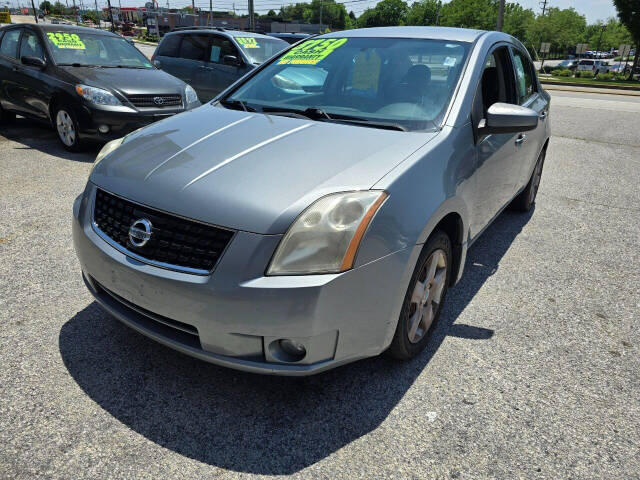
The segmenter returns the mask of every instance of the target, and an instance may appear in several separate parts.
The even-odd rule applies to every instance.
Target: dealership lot
[[[636,478],[640,469],[640,367],[638,317],[640,290],[640,137],[640,98],[553,91],[551,113],[553,132],[535,212],[527,216],[504,212],[470,250],[464,278],[451,292],[430,349],[408,364],[375,357],[307,379],[263,377],[219,368],[174,352],[128,329],[102,311],[83,285],[71,241],[71,204],[83,188],[96,150],[74,155],[62,149],[50,128],[22,119],[0,129],[0,348],[0,478],[235,478],[253,475],[294,475],[300,478],[514,478]]]

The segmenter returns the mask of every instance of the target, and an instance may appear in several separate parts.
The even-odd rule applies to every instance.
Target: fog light
[[[99,132],[105,134],[109,132],[109,127],[106,125],[100,125],[98,128]]]
[[[303,358],[306,354],[306,349],[303,344],[294,340],[288,339],[281,339],[279,342],[280,346],[285,353],[294,357],[298,357]]]

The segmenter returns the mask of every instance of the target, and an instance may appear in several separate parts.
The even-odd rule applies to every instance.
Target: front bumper
[[[405,249],[341,274],[265,277],[264,272],[281,236],[237,232],[213,273],[207,276],[195,275],[159,268],[134,260],[110,245],[97,235],[92,226],[92,207],[95,188],[90,183],[85,193],[74,203],[73,240],[87,287],[102,306],[127,325],[163,344],[187,354],[223,366],[259,373],[289,375],[309,375],[346,363],[382,353],[391,341],[412,270],[416,249]],[[278,349],[278,339],[293,339],[306,345],[307,355],[299,361],[288,361]]]
[[[79,109],[78,116],[78,121],[80,129],[80,134],[83,139],[98,141],[106,141],[124,136],[139,128],[146,126],[158,121],[200,106],[199,102],[190,105],[188,108],[183,107],[155,109],[144,109],[136,111],[127,107],[125,111],[119,111],[115,109],[108,109],[96,108],[85,104]],[[99,127],[105,125],[108,127],[109,131],[105,133],[100,132]]]

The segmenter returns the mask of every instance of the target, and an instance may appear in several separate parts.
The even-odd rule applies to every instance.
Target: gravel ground
[[[0,321],[0,478],[241,478],[257,475],[308,478],[640,478],[640,358],[639,354],[640,216],[640,111],[618,107],[629,98],[600,95],[571,95],[554,91],[551,118],[554,130],[537,205],[532,215],[502,214],[469,251],[468,267],[460,284],[453,289],[429,349],[409,364],[381,358],[368,359],[307,379],[264,377],[223,369],[187,357],[154,343],[109,317],[93,301],[82,283],[70,236],[71,201],[83,188],[95,152],[70,155],[57,146],[51,130],[21,118],[0,133]]]

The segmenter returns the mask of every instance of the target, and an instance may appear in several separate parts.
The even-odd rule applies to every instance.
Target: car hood
[[[369,189],[395,166],[434,137],[436,133],[393,131],[223,109],[209,105],[163,120],[130,135],[121,146],[95,166],[89,181],[106,190],[145,205],[212,224],[263,234],[283,234],[296,216],[318,198],[332,192]]]
[[[125,95],[146,94],[162,94],[183,93],[185,86],[184,82],[159,69],[102,68],[62,66],[61,69],[78,83],[101,88],[114,89]]]

